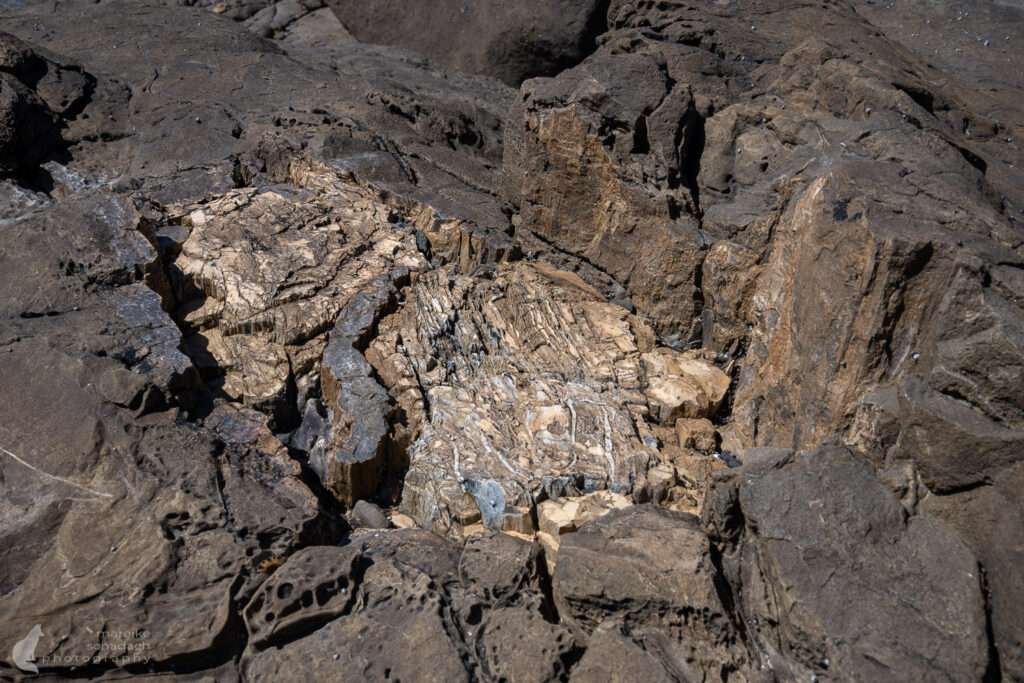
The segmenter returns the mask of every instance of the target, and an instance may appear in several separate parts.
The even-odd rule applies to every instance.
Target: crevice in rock
[[[692,107],[687,114],[688,119],[684,127],[686,134],[683,144],[683,162],[681,171],[685,185],[690,191],[694,205],[694,214],[700,225],[703,214],[701,205],[699,175],[706,142],[705,119]]]
[[[983,679],[984,683],[995,683],[1003,680],[999,652],[996,644],[992,616],[992,593],[989,582],[987,569],[983,563],[979,561],[978,566],[985,611],[985,626],[988,645],[988,664]]]

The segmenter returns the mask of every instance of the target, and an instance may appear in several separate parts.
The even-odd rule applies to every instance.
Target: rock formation
[[[529,681],[1024,680],[1024,469],[1024,111],[1024,10],[995,0],[877,2],[870,0],[420,2],[322,0],[8,0],[0,5],[0,677],[108,680],[144,675],[171,680],[367,679]]]
[[[521,262],[462,277],[438,269],[423,276],[407,293],[407,301],[396,313],[383,319],[366,354],[390,392],[398,398],[408,452],[402,507],[421,526],[456,535],[472,524],[527,533],[535,531],[536,501],[604,490],[629,495],[643,485],[648,467],[660,461],[659,442],[653,424],[672,425],[678,417],[701,418],[711,415],[725,397],[730,378],[693,352],[685,354],[655,345],[651,329],[620,306],[609,303],[577,276],[541,263]]]

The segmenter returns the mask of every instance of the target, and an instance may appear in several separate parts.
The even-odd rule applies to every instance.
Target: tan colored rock
[[[542,531],[538,531],[535,536],[535,540],[537,544],[541,549],[543,553],[549,574],[553,573],[557,559],[557,551],[560,544],[560,540],[558,536],[554,536]]]
[[[395,528],[401,529],[416,528],[415,521],[409,516],[399,512],[392,512],[390,515],[390,519]]]
[[[183,209],[183,223],[192,228],[174,264],[181,307],[180,323],[189,334],[186,345],[200,370],[228,398],[270,414],[273,426],[290,422],[304,409],[303,426],[290,446],[308,452],[310,467],[334,496],[347,505],[376,493],[385,469],[388,399],[355,345],[393,298],[396,284],[405,285],[428,267],[412,227],[374,191],[321,166],[296,159],[291,172],[293,185],[233,190],[208,203]],[[323,398],[322,416],[308,405]]]
[[[663,424],[673,424],[677,418],[704,418],[713,414],[722,403],[730,385],[730,377],[716,367],[697,350],[681,354],[667,348],[660,348],[642,355],[642,360],[650,380],[644,391],[649,403],[652,414]]]
[[[711,451],[717,446],[718,434],[713,424],[705,418],[681,418],[676,420],[675,425],[679,447],[685,449],[693,449],[705,452]]]
[[[549,571],[553,571],[556,563],[557,550],[561,542],[561,536],[574,532],[589,523],[614,510],[626,508],[632,505],[632,501],[625,496],[607,491],[598,491],[584,496],[568,497],[558,500],[545,500],[537,505],[538,529],[535,540],[544,552]]]
[[[427,273],[406,292],[406,304],[383,320],[365,354],[404,412],[404,424],[394,433],[398,449],[408,448],[409,469],[404,482],[401,509],[422,526],[458,536],[467,525],[481,523],[491,529],[510,529],[528,533],[536,498],[560,499],[604,489],[626,496],[643,479],[659,441],[652,430],[646,389],[664,382],[690,383],[707,411],[725,395],[716,389],[715,369],[699,357],[654,347],[653,330],[621,307],[607,303],[599,293],[576,276],[543,263],[522,262],[495,267],[488,275],[474,277],[439,271]]]
[[[225,373],[222,390],[231,399],[258,409],[269,409],[274,402],[283,398],[290,372],[289,361],[284,345],[267,342],[251,335],[238,335],[224,336],[218,328],[202,331],[190,340],[191,348],[201,346]]]
[[[426,265],[413,236],[388,221],[390,210],[366,188],[337,180],[319,191],[272,189],[259,193],[253,188],[236,190],[191,213],[192,231],[175,263],[182,276],[183,294],[190,300],[183,322],[199,331],[216,327],[225,335],[252,334],[279,344],[299,345],[327,331],[344,302],[375,277],[397,266],[423,270]]]
[[[666,77],[664,62],[645,54],[631,53],[609,57],[595,57],[550,79],[527,81],[509,113],[504,148],[505,195],[519,206],[523,232],[598,267],[623,285],[639,313],[664,337],[682,343],[699,337],[699,312],[694,295],[698,291],[696,263],[704,242],[694,215],[695,200],[684,184],[668,181],[680,168],[682,144],[647,145],[651,139],[686,141],[692,133],[694,101],[684,80]]]
[[[613,510],[627,507],[633,503],[625,496],[607,491],[599,491],[585,496],[568,497],[558,501],[550,500],[542,501],[538,506],[538,525],[542,531],[556,538],[562,534],[574,532],[586,524]]]
[[[502,530],[501,534],[502,533],[531,543],[535,541],[535,534],[527,533],[522,533],[512,530]]]
[[[648,470],[647,476],[650,498],[652,502],[661,502],[665,500],[668,494],[669,489],[675,486],[677,479],[676,470],[674,466],[669,463],[662,463]]]

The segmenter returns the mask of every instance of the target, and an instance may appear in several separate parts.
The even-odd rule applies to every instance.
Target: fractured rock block
[[[198,208],[193,208],[182,221],[192,229],[173,265],[179,298],[185,302],[179,312],[180,323],[190,332],[189,346],[197,363],[207,376],[224,375],[223,390],[230,398],[265,411],[284,413],[293,382],[299,393],[300,406],[315,390],[317,363],[327,344],[327,334],[351,299],[365,290],[391,287],[392,279],[427,267],[412,229],[391,222],[392,211],[370,190],[322,171],[308,171],[299,179],[305,186],[275,186],[258,191],[254,188],[236,189]]]
[[[372,191],[325,169],[300,167],[295,174],[300,186],[237,189],[187,214],[191,232],[174,264],[180,298],[186,301],[179,314],[184,327],[193,332],[187,344],[197,364],[209,379],[224,375],[219,388],[229,398],[273,415],[276,427],[304,416],[291,446],[308,453],[310,466],[330,492],[347,506],[376,493],[384,471],[388,428],[389,398],[360,352],[372,327],[394,298],[396,281],[402,284],[427,266],[412,228],[394,218],[395,213]],[[323,403],[317,406],[318,388],[322,390]]]
[[[672,424],[677,418],[706,418],[713,414],[724,400],[730,384],[730,377],[704,358],[701,352],[693,351],[682,354],[666,348],[660,348],[641,356],[650,379],[645,391],[652,413],[663,424]]]
[[[549,500],[541,502],[538,506],[538,518],[540,530],[556,538],[562,534],[574,532],[586,524],[614,510],[626,508],[632,504],[628,498],[622,495],[606,491],[602,491],[584,496],[564,498],[560,501]]]
[[[661,509],[650,505],[640,505],[610,513],[563,539],[553,579],[553,590],[558,612],[574,632],[594,633],[601,623],[620,617],[625,630],[651,638],[661,636],[674,650],[681,642],[704,650],[704,657],[723,660],[727,652],[739,654],[737,630],[717,590],[718,572],[712,560],[710,544],[693,516]]]
[[[907,515],[903,506],[856,456],[839,446],[822,446],[810,452],[760,448],[745,451],[743,468],[727,470],[715,477],[702,516],[713,541],[721,545],[723,575],[733,585],[742,585],[738,607],[751,620],[747,631],[762,642],[771,642],[798,677],[826,676],[850,680],[870,680],[900,670],[909,678],[959,680],[982,679],[988,663],[984,597],[980,587],[978,561],[958,534],[929,514]]]
[[[562,535],[572,533],[589,523],[615,510],[622,509],[630,506],[632,502],[625,496],[607,491],[600,491],[584,496],[564,498],[558,501],[546,500],[538,504],[537,510],[539,530],[536,535],[536,540],[544,552],[549,571],[553,572]]]
[[[705,418],[680,418],[675,421],[675,428],[678,438],[679,447],[685,449],[693,449],[706,452],[713,450],[717,446],[718,434],[713,424]]]
[[[578,62],[588,54],[603,23],[608,4],[597,0],[525,0],[512,4],[496,0],[478,0],[472,3],[461,0],[374,0],[370,1],[332,0],[328,3],[346,28],[361,42],[397,45],[424,55],[448,71],[467,71],[491,76],[516,87],[525,79],[553,74]]]
[[[577,496],[605,489],[626,496],[643,477],[658,445],[648,424],[649,387],[667,382],[690,383],[706,413],[725,396],[718,370],[700,358],[655,347],[653,330],[622,308],[608,303],[579,277],[543,263],[518,262],[476,277],[434,271],[423,276],[406,294],[407,302],[394,314],[383,319],[366,355],[396,399],[408,425],[409,470],[404,483],[402,509],[422,526],[457,536],[469,524],[528,533],[533,529],[509,518],[528,520],[537,499]]]
[[[322,370],[323,395],[330,415],[331,426],[322,439],[318,440],[310,451],[310,466],[335,497],[351,507],[358,498],[373,496],[379,486],[385,466],[388,425],[389,400],[386,392],[372,376],[372,369],[356,347],[359,338],[365,335],[392,296],[395,289],[386,275],[375,283],[377,287],[358,293],[342,310],[323,357]]]
[[[655,502],[660,502],[666,499],[670,490],[674,487],[677,481],[677,475],[675,467],[668,463],[662,463],[648,470],[647,477],[647,481],[649,493],[651,500]]]

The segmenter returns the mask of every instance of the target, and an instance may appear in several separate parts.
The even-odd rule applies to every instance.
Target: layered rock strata
[[[653,330],[622,308],[610,303],[577,276],[541,263],[522,262],[467,275],[432,270],[408,290],[406,303],[379,323],[377,336],[368,347],[367,356],[398,403],[402,416],[399,439],[408,449],[409,468],[405,479],[401,509],[422,525],[457,535],[467,526],[481,522],[486,528],[534,532],[536,502],[605,489],[630,496],[641,487],[650,466],[660,461],[659,440],[651,425],[673,424],[677,418],[706,418],[720,405],[730,384],[727,376],[695,352],[684,354],[656,345]]]

